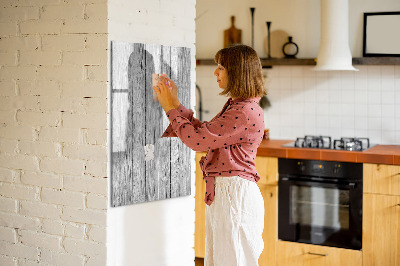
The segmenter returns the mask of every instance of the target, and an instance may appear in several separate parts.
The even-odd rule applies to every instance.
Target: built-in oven
[[[278,238],[282,240],[328,246],[360,250],[362,246],[362,179],[363,171],[362,164],[357,163],[311,160],[303,160],[279,158],[278,163],[279,180],[278,197]]]

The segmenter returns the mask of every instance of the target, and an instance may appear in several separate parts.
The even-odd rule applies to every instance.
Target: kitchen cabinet
[[[283,241],[278,241],[277,246],[277,266],[316,266],[358,266],[362,265],[362,253],[361,251],[346,249],[299,243]]]
[[[273,265],[276,264],[275,258],[277,237],[277,205],[278,201],[277,194],[278,189],[277,188],[278,175],[277,171],[278,167],[278,162],[277,158],[257,156],[255,160],[257,170],[261,178],[258,184],[264,200],[264,207],[265,209],[263,238],[264,244],[264,249],[259,259],[259,266]],[[199,162],[202,156],[206,156],[206,152],[197,152],[195,157],[196,163],[196,178],[195,183],[196,187],[195,202],[195,210],[196,214],[195,223],[195,257],[204,258],[205,252],[205,205],[204,201],[205,189],[205,183],[203,180],[203,174],[199,166]]]
[[[400,195],[400,166],[395,165],[373,164],[369,164],[365,163],[363,166],[363,185],[364,193],[373,193],[389,195]]]
[[[195,158],[196,164],[196,169],[195,176],[196,174],[195,187],[196,188],[195,195],[195,257],[204,258],[205,254],[205,205],[204,198],[206,190],[205,182],[203,180],[203,174],[199,164],[199,162],[202,156],[206,156],[206,152],[196,152]]]
[[[400,266],[400,166],[377,164],[364,164],[363,168],[364,174],[363,212],[363,266],[376,265],[381,265]]]

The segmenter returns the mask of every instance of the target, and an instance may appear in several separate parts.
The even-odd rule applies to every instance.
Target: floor
[[[195,261],[195,266],[204,266],[204,259],[202,258],[197,258],[196,256]]]

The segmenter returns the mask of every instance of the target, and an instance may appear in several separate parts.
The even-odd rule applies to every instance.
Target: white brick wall
[[[106,265],[106,248],[107,176],[107,53],[108,46],[107,27],[107,0],[1,0],[0,5],[0,197],[0,265]]]

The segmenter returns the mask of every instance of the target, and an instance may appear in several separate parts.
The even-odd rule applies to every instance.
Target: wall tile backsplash
[[[266,128],[270,128],[270,137],[274,139],[293,139],[305,135],[323,135],[330,136],[335,139],[342,137],[369,137],[372,144],[400,144],[400,66],[378,66],[356,65],[357,71],[313,71],[313,66],[275,66],[271,69],[264,69],[266,77],[265,82],[271,106],[268,110],[264,110]],[[201,88],[203,109],[210,113],[203,113],[202,121],[209,121],[219,112],[228,97],[217,95],[221,91],[213,74],[215,66],[197,66],[196,71],[197,77],[196,82]]]

